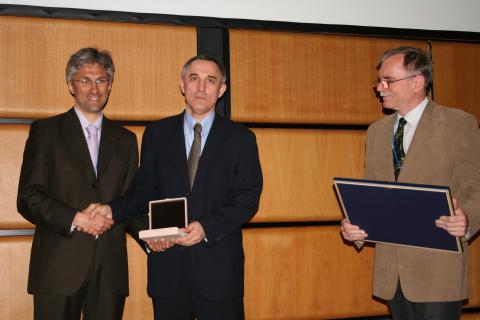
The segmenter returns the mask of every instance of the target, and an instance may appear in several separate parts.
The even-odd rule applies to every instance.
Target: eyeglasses
[[[70,80],[73,82],[77,82],[83,87],[92,87],[93,85],[94,84],[99,87],[103,87],[107,86],[110,82],[110,80],[106,79],[97,79],[93,81],[91,79],[87,78],[82,78],[80,79],[74,79]]]
[[[415,74],[410,76],[409,76],[399,79],[390,80],[384,79],[378,80],[373,83],[374,87],[378,87],[379,83],[383,89],[388,89],[390,85],[391,84],[399,81],[413,78],[419,75],[420,74]]]

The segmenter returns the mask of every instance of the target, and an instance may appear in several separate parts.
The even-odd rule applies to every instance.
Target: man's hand
[[[343,219],[341,223],[341,233],[344,239],[350,241],[363,241],[368,235],[365,231],[360,229],[358,226],[350,224],[346,219]]]
[[[445,230],[452,236],[461,237],[465,236],[468,229],[469,223],[468,218],[465,214],[464,210],[459,207],[456,199],[452,199],[454,208],[454,216],[442,216],[438,218],[435,222],[436,226]]]
[[[179,238],[176,239],[176,244],[184,246],[191,246],[196,244],[204,240],[205,238],[205,234],[204,230],[202,226],[198,221],[191,222],[186,228],[182,228],[182,232],[183,231],[188,234],[187,235],[187,236]]]
[[[167,250],[175,245],[175,239],[170,239],[172,240],[167,241],[164,239],[155,240],[157,239],[153,240],[147,240],[146,243],[147,243],[150,250],[157,252],[162,252]]]
[[[109,229],[114,223],[112,219],[104,216],[98,215],[93,218],[89,218],[92,211],[99,207],[99,203],[92,203],[86,208],[81,212],[77,212],[75,217],[73,223],[77,230],[78,231],[85,232],[93,236],[97,236],[102,234]]]
[[[153,240],[147,240],[146,242],[150,250],[157,252],[163,252],[177,244],[184,246],[191,246],[197,244],[205,239],[205,233],[202,226],[199,222],[196,221],[189,224],[186,228],[180,229],[187,234],[187,236],[169,240],[167,242],[165,239]]]
[[[90,211],[89,210],[89,215],[90,219],[94,219],[97,215],[105,217],[111,219],[113,219],[113,216],[111,208],[109,205],[103,204],[105,205],[99,205],[94,208]]]

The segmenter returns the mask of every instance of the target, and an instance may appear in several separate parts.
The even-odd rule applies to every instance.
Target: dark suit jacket
[[[149,255],[148,264],[148,293],[152,296],[165,297],[171,295],[177,287],[180,271],[182,250],[190,250],[196,280],[202,295],[208,299],[223,299],[243,296],[244,266],[241,226],[253,216],[258,208],[262,185],[262,175],[255,135],[245,127],[216,115],[200,159],[192,191],[189,190],[189,183],[183,126],[184,113],[150,124],[146,129],[143,137],[141,163],[135,182],[135,188],[126,198],[117,200],[111,203],[114,219],[124,219],[147,210],[148,200],[181,197],[187,197],[189,220],[201,222],[209,242],[203,242],[188,248],[176,246],[164,252]]]
[[[469,217],[472,235],[479,231],[480,223],[480,133],[476,119],[471,115],[460,110],[439,106],[430,100],[419,122],[399,175],[398,180],[400,182],[449,186],[453,196]],[[468,242],[462,238],[464,254],[378,243],[375,250],[374,295],[388,300],[393,297],[399,278],[401,283],[402,290],[407,299],[414,302],[455,301],[466,299],[468,295]],[[371,125],[367,132],[365,174],[365,178],[371,180],[394,181],[392,150],[392,135],[397,114],[393,114]]]
[[[138,152],[136,138],[134,134],[104,117],[102,127],[98,165],[98,177],[96,177],[86,141],[79,120],[73,108],[66,113],[34,122],[31,126],[24,153],[19,185],[17,204],[18,210],[26,219],[36,225],[31,254],[28,288],[29,293],[45,293],[63,295],[69,295],[77,291],[87,278],[91,268],[100,273],[101,284],[107,286],[113,292],[120,295],[128,295],[128,277],[125,230],[125,223],[117,224],[97,239],[82,232],[70,232],[72,222],[77,211],[81,211],[92,202],[107,202],[125,193],[132,181],[138,162]]]

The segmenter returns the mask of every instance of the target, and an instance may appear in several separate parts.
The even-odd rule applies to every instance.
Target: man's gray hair
[[[183,79],[186,76],[189,70],[192,63],[196,61],[208,61],[212,62],[216,64],[220,72],[222,79],[221,79],[223,83],[225,83],[227,79],[226,72],[225,68],[221,62],[214,57],[207,55],[201,54],[203,55],[198,55],[191,58],[185,63],[182,69],[181,76]]]
[[[107,74],[110,82],[113,82],[115,70],[114,64],[111,56],[108,51],[99,51],[98,49],[89,47],[90,48],[83,48],[79,50],[71,56],[67,64],[66,71],[66,81],[69,82],[71,81],[74,74],[77,73],[82,66],[88,64],[98,64],[106,69]]]

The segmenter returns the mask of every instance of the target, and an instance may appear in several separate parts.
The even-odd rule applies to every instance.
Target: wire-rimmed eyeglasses
[[[379,83],[383,89],[388,89],[390,85],[391,84],[399,81],[413,78],[419,75],[420,74],[415,74],[399,79],[391,79],[393,80],[384,79],[378,80],[373,83],[374,87],[378,87]]]
[[[88,78],[83,78],[79,79],[73,79],[70,81],[74,82],[78,82],[81,86],[86,87],[90,87],[94,84],[99,87],[103,87],[107,86],[110,82],[110,80],[106,79],[100,79],[92,80]]]

